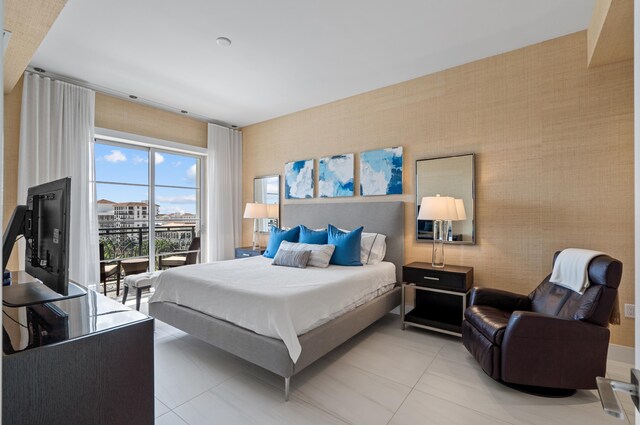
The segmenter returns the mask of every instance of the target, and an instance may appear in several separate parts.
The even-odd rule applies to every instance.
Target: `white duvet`
[[[284,342],[294,363],[299,359],[302,350],[297,337],[311,330],[391,289],[396,280],[394,264],[387,262],[359,267],[331,266],[327,268],[308,267],[303,269],[275,266],[271,265],[271,259],[257,256],[243,259],[179,267],[165,271],[157,279],[155,292],[148,302],[170,302],[193,309],[253,331],[259,334],[280,339]]]

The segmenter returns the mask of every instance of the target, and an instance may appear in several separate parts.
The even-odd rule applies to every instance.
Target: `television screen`
[[[417,239],[433,239],[433,220],[417,220]],[[420,205],[417,205],[417,216],[420,210]]]

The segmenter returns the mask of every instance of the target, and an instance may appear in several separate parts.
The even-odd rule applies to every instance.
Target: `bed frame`
[[[284,343],[279,339],[263,336],[246,329],[183,306],[168,302],[150,303],[149,314],[154,317],[228,352],[266,369],[283,377],[285,382],[285,400],[289,400],[290,378],[388,313],[400,304],[400,288],[398,284],[392,290],[298,337],[303,351],[295,365]],[[296,203],[282,206],[282,226],[292,226],[303,224],[311,228],[323,227],[330,223],[338,227],[350,229],[363,225],[366,232],[375,232],[387,235],[387,251],[385,260],[396,264],[397,282],[401,282],[401,275],[404,257],[404,202],[348,202],[344,203]]]

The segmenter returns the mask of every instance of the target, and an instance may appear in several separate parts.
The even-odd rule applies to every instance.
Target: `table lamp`
[[[444,240],[445,236],[444,227],[444,222],[448,220],[458,220],[458,215],[456,202],[454,198],[450,197],[437,195],[438,196],[424,197],[422,198],[418,216],[418,220],[433,220],[433,239],[432,266],[436,268],[444,268]]]
[[[245,209],[243,217],[246,218],[250,218],[254,219],[254,227],[252,248],[255,250],[260,250],[259,234],[258,223],[258,219],[269,218],[269,212],[267,204],[255,203],[247,203]]]

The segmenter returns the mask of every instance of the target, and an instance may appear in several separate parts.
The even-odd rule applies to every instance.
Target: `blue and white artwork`
[[[292,199],[313,198],[314,194],[314,159],[304,160],[285,163],[285,199]]]
[[[360,196],[383,195],[402,194],[403,152],[403,147],[393,147],[384,149],[368,151],[360,153]]]
[[[344,154],[321,158],[319,161],[319,197],[333,197],[354,196],[354,154]]]

